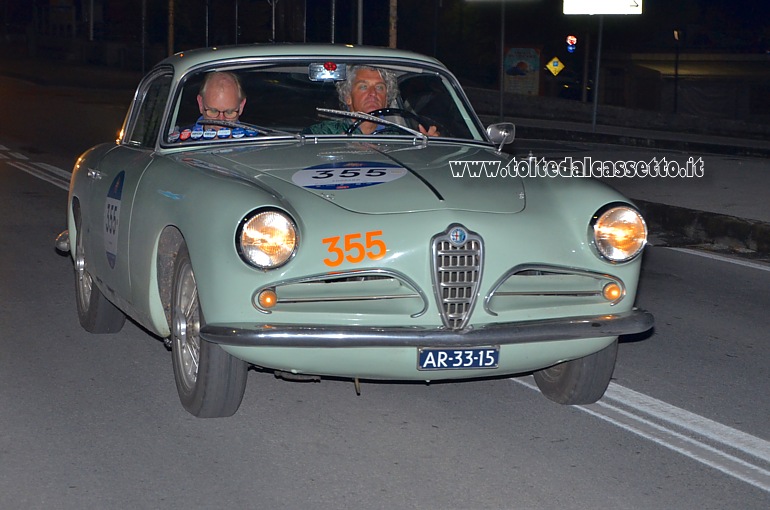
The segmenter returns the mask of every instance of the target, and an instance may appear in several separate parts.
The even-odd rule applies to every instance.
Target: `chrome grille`
[[[483,242],[479,236],[468,231],[459,225],[452,225],[445,232],[434,237],[432,242],[434,287],[442,320],[447,328],[455,330],[462,329],[467,323],[473,310],[481,277],[483,261]]]

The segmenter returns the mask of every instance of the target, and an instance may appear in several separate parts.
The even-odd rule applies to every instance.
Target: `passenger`
[[[257,132],[252,129],[219,124],[214,121],[238,122],[246,102],[246,98],[237,75],[230,72],[211,72],[206,74],[197,96],[199,111],[201,115],[193,126],[181,130],[175,129],[169,136],[169,142],[206,139],[204,140],[256,136]]]
[[[233,122],[237,122],[247,101],[237,75],[230,72],[211,72],[206,75],[200,89],[197,100],[203,120],[225,120]]]

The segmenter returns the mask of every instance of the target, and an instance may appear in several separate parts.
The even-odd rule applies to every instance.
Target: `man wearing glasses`
[[[199,109],[204,121],[213,120],[225,120],[233,122],[237,121],[243,110],[246,100],[239,79],[235,74],[228,72],[210,72],[205,77],[197,98]]]
[[[252,137],[258,134],[255,130],[239,126],[235,126],[231,123],[237,123],[245,105],[246,99],[238,76],[230,72],[211,72],[206,74],[197,96],[197,100],[200,116],[194,125],[182,130],[176,127],[169,137],[170,142],[182,141],[180,142],[233,138]]]

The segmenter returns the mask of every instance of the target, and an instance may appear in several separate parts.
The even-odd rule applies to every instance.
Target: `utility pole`
[[[174,51],[174,0],[169,0],[168,9],[168,54],[169,56],[173,55]]]
[[[390,0],[389,25],[389,48],[397,48],[397,0]]]

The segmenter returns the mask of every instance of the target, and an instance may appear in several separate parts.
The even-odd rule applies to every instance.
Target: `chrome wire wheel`
[[[180,401],[185,409],[194,416],[204,418],[223,417],[230,416],[236,412],[242,401],[247,380],[248,365],[243,361],[232,356],[218,345],[208,342],[200,336],[204,314],[201,310],[198,289],[189,252],[186,245],[181,244],[174,265],[174,275],[170,305],[172,318],[170,323],[173,371]]]
[[[179,269],[174,296],[173,344],[172,349],[180,371],[180,381],[184,386],[186,391],[192,391],[197,381],[200,361],[200,313],[196,281],[189,260],[185,260]]]

